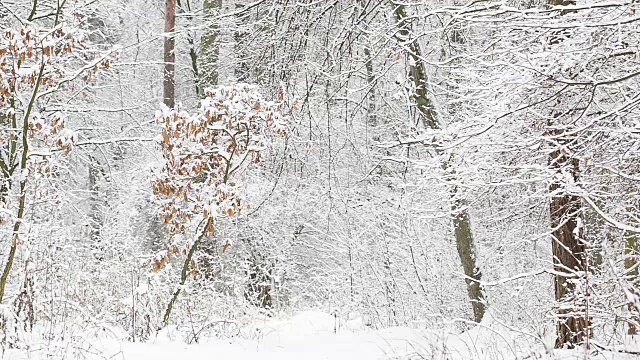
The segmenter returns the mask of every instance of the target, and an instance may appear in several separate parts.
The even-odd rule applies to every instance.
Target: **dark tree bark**
[[[164,33],[165,31],[164,46],[163,97],[163,101],[166,106],[173,109],[175,105],[175,40],[174,36],[176,0],[166,0],[165,7],[165,21]]]
[[[565,149],[571,142],[572,138],[565,136],[564,129],[554,128],[553,124],[549,124],[547,133],[554,141],[556,146],[550,154],[548,159],[550,168],[553,172],[553,179],[549,186],[550,200],[550,223],[552,231],[552,249],[555,274],[554,275],[555,299],[558,303],[566,303],[557,311],[557,336],[555,344],[556,348],[573,348],[577,345],[581,344],[589,337],[587,313],[573,306],[566,306],[575,297],[576,281],[582,277],[587,269],[587,248],[583,233],[583,228],[578,224],[584,224],[583,212],[580,198],[566,192],[565,186],[568,181],[577,182],[580,174],[579,160],[570,156]],[[553,31],[549,41],[550,45],[559,44],[570,35],[565,30]],[[576,5],[576,0],[547,0],[548,7]],[[564,15],[570,11],[562,11],[560,15]]]
[[[249,259],[250,263],[250,267],[247,273],[248,277],[247,288],[245,292],[245,297],[252,305],[265,309],[271,309],[273,305],[273,302],[271,294],[273,274],[273,267],[269,262],[269,260],[261,257],[261,255],[255,256]]]
[[[554,177],[548,189],[551,195],[550,206],[550,220],[552,232],[552,247],[555,276],[554,274],[555,299],[559,302],[569,302],[573,299],[576,286],[574,280],[580,278],[587,268],[586,264],[587,248],[581,236],[582,230],[580,226],[582,210],[580,197],[565,192],[566,181],[569,176],[574,183],[578,180],[579,172],[579,160],[568,155],[564,149],[570,140],[563,136],[563,130],[553,130],[548,133],[557,141],[556,148],[549,154],[549,164],[554,173]],[[558,312],[556,348],[566,347],[571,348],[583,343],[588,334],[587,319],[581,310],[570,306],[561,308]]]
[[[631,284],[629,291],[636,296],[640,295],[638,288],[639,283],[638,256],[640,256],[640,250],[638,242],[638,234],[632,232],[626,231],[624,235],[625,240],[624,259],[624,266],[626,270],[626,274]],[[628,306],[629,311],[633,314],[630,320],[628,330],[629,335],[638,335],[638,326],[640,323],[638,304],[631,302]]]

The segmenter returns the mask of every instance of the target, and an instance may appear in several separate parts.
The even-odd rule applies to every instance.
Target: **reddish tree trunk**
[[[175,16],[176,0],[166,0],[165,13],[165,26],[164,30],[165,34],[164,43],[164,55],[163,100],[164,104],[170,108],[175,107],[175,54],[174,50],[175,46],[174,34],[175,24]]]

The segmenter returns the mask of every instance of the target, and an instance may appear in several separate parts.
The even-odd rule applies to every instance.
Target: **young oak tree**
[[[0,280],[0,304],[3,298],[18,246],[25,242],[24,232],[29,226],[25,216],[37,204],[49,197],[48,190],[37,186],[37,179],[51,177],[59,151],[69,152],[77,140],[76,134],[65,128],[64,114],[58,111],[51,111],[46,108],[45,101],[81,77],[87,80],[93,79],[100,67],[109,68],[108,55],[99,56],[90,61],[80,62],[78,54],[82,49],[83,33],[60,21],[59,7],[52,27],[40,27],[31,22],[36,6],[25,24],[17,30],[9,27],[0,28],[0,203],[2,224],[11,223],[10,247]]]
[[[286,131],[286,118],[283,114],[283,98],[281,93],[277,102],[264,100],[255,86],[243,84],[229,86],[221,86],[205,90],[205,97],[198,112],[192,116],[184,110],[166,108],[155,117],[162,126],[162,137],[160,144],[165,162],[161,175],[153,184],[153,190],[160,201],[162,219],[172,234],[184,234],[195,230],[196,238],[182,237],[182,241],[176,241],[154,259],[153,268],[157,271],[165,265],[173,253],[186,255],[182,268],[180,282],[167,307],[163,320],[164,325],[168,323],[174,304],[189,275],[197,269],[192,259],[200,244],[213,236],[217,220],[241,216],[242,209],[250,207],[243,200],[241,192],[241,174],[250,164],[259,162],[262,154],[273,140],[273,135],[284,135]],[[223,253],[230,244],[226,243],[222,248]]]

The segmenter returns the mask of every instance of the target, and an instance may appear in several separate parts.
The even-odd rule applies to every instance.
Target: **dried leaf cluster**
[[[241,215],[242,209],[249,207],[241,196],[237,175],[250,164],[259,162],[263,152],[268,149],[274,135],[284,135],[286,131],[286,117],[283,113],[282,97],[278,102],[264,100],[255,86],[243,84],[222,86],[206,90],[205,97],[198,112],[194,116],[182,110],[165,108],[155,116],[162,127],[162,136],[160,144],[165,162],[161,175],[153,184],[153,190],[161,204],[161,217],[171,233],[180,234],[187,232],[194,219],[205,224],[204,235],[213,233],[216,219]],[[155,262],[155,268],[161,268],[169,254],[181,252],[172,247],[172,251],[163,252]]]

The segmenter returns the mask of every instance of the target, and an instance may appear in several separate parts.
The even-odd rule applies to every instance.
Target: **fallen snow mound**
[[[130,360],[174,360],[181,359],[198,360],[202,359],[231,360],[257,359],[266,360],[306,360],[325,359],[329,360],[392,359],[438,359],[442,360],[483,359],[585,359],[585,350],[569,350],[553,351],[549,345],[552,339],[542,339],[503,324],[489,312],[482,323],[478,325],[470,324],[471,328],[465,332],[454,331],[455,327],[425,330],[401,327],[373,330],[364,325],[361,317],[355,316],[345,319],[318,311],[305,311],[289,318],[274,319],[265,317],[242,329],[237,337],[230,339],[201,339],[199,344],[187,344],[182,340],[187,337],[175,328],[169,328],[162,331],[153,339],[145,343],[124,341],[125,334],[97,337],[90,341],[87,334],[79,335],[82,341],[69,340],[67,344],[35,343],[27,349],[13,349],[6,352],[3,357],[10,359],[37,359],[68,358]],[[590,351],[587,358],[595,360],[620,360],[635,359],[635,356],[617,351],[603,352]]]

